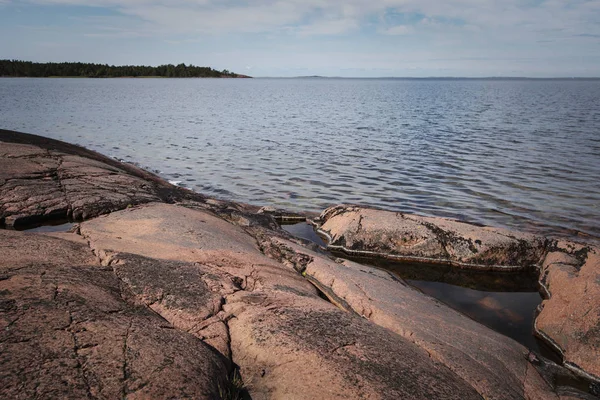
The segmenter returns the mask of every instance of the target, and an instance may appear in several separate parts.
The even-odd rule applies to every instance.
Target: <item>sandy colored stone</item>
[[[75,232],[38,232],[39,236],[40,235],[57,238],[78,243],[87,246],[87,241],[80,235]],[[91,248],[90,251],[91,253]]]
[[[411,342],[352,313],[345,312],[319,297],[315,288],[294,270],[264,255],[261,251],[256,240],[241,228],[206,212],[173,205],[154,203],[117,212],[82,223],[80,231],[103,261],[112,267],[136,299],[149,306],[175,325],[215,343],[227,333],[233,362],[239,365],[244,382],[253,399],[366,398],[478,398],[477,392],[447,367],[431,359],[428,353]]]
[[[63,240],[49,236],[30,233],[6,230],[0,230],[0,273],[5,273],[11,270],[28,266],[49,265],[99,265],[99,262],[90,249],[85,243],[68,241]]]
[[[521,399],[527,391],[538,394],[541,398],[554,398],[554,393],[534,369],[529,371],[530,364],[527,360],[528,350],[513,340],[478,323],[432,298],[412,288],[388,272],[348,261],[337,262],[289,241],[273,237],[264,242],[263,247],[275,257],[285,259],[317,285],[336,303],[379,325],[396,333],[425,350],[432,358],[446,366],[475,388],[486,399]]]
[[[541,282],[548,291],[549,297],[541,305],[541,311],[535,321],[535,327],[538,334],[551,343],[564,355],[565,365],[581,373],[588,374],[591,378],[600,384],[600,250],[596,247],[562,241],[556,244],[555,249],[546,256],[541,273]]]
[[[206,211],[196,210],[171,204],[153,203],[128,209],[81,223],[80,231],[101,258],[109,260],[112,253],[127,252],[152,258],[200,263],[215,268],[240,280],[240,286],[244,289],[254,290],[260,287],[272,287],[285,284],[301,292],[316,293],[313,287],[292,270],[284,268],[261,252],[255,239],[241,228]]]
[[[377,256],[400,260],[427,262],[441,262],[469,268],[507,270],[528,269],[537,264],[544,254],[546,243],[546,239],[533,235],[515,232],[497,228],[483,227],[448,219],[417,216],[388,211],[349,206],[334,206],[321,213],[319,230],[329,238],[328,248],[342,251],[355,255]]]
[[[299,297],[292,293],[250,293],[241,291],[230,297],[224,309],[234,317],[229,321],[234,359],[239,365],[254,399],[340,399],[361,398],[384,399],[430,399],[434,398],[459,399],[480,398],[476,391],[444,366],[430,359],[428,353],[404,339],[355,315],[340,310],[329,303],[309,297]]]
[[[131,399],[192,398],[215,399],[219,394],[219,385],[225,385],[228,376],[227,361],[204,343],[193,336],[175,329],[169,323],[147,308],[134,306],[123,300],[120,281],[111,270],[89,263],[89,249],[76,243],[38,235],[15,232],[0,231],[2,251],[0,289],[0,379],[0,397],[14,399],[47,398],[91,398],[110,399],[127,397]],[[39,261],[45,254],[46,262]]]

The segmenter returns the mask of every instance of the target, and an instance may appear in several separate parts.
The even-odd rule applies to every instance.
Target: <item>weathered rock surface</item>
[[[69,217],[77,219],[86,218],[127,207],[128,205],[160,200],[157,190],[151,183],[139,177],[134,176],[119,168],[102,162],[53,150],[42,149],[36,146],[26,144],[1,142],[3,138],[0,131],[0,146],[2,150],[0,157],[0,219],[10,226],[46,218]]]
[[[444,262],[461,267],[480,269],[529,269],[534,265],[539,271],[540,284],[548,298],[542,304],[535,322],[536,333],[563,354],[566,367],[599,384],[600,380],[600,296],[600,250],[593,246],[554,240],[495,228],[481,227],[447,219],[416,216],[351,206],[336,206],[325,210],[320,217],[320,231],[330,239],[329,247],[352,254],[388,257],[393,259]],[[350,277],[341,279],[342,283],[349,281]],[[389,293],[381,289],[380,293]]]
[[[348,261],[337,262],[289,241],[274,237],[263,240],[263,249],[274,257],[290,263],[316,285],[336,303],[398,334],[427,351],[432,358],[442,363],[470,384],[486,399],[552,398],[556,396],[527,359],[528,350],[508,337],[499,334],[442,304],[436,300],[410,287],[387,272]]]
[[[110,269],[101,268],[87,246],[46,236],[0,230],[0,362],[2,366],[0,373],[0,397],[15,399],[46,398],[129,398],[133,399],[160,398],[196,398],[213,399],[219,397],[219,387],[225,387],[228,375],[227,360],[195,337],[175,329],[167,322],[145,307],[136,307],[123,300],[120,281]]]
[[[0,230],[0,358],[2,362],[0,398],[57,398],[219,398],[230,389],[233,363],[237,366],[253,399],[372,398],[492,398],[496,399],[553,398],[551,373],[540,376],[525,348],[410,288],[382,271],[347,261],[340,263],[296,243],[277,229],[273,218],[302,218],[283,211],[212,199],[172,186],[150,173],[70,144],[35,136],[0,130],[0,224],[11,226],[58,217],[86,219],[113,212],[82,223],[76,233],[30,234]],[[549,243],[542,238],[440,219],[417,217],[346,207],[327,209],[320,218],[334,248],[370,256],[377,254],[396,259],[441,262],[459,266],[506,270],[540,264]],[[574,370],[595,374],[593,355],[597,355],[598,303],[596,286],[588,286],[598,275],[597,249],[584,251],[569,244],[555,244],[544,265],[544,282],[552,294],[538,318],[538,333],[554,342]],[[325,302],[316,287],[332,300]]]
[[[86,245],[81,243],[74,243],[70,241],[59,240],[45,235],[36,235],[7,230],[0,230],[1,239],[0,242],[0,264],[3,275],[14,269],[18,269],[25,266],[46,265],[98,265],[97,259]]]
[[[514,232],[498,228],[482,227],[448,219],[425,217],[394,212],[349,206],[336,206],[327,209],[321,214],[319,231],[330,239],[328,248],[356,255],[376,256],[399,260],[447,263],[458,266],[479,269],[516,270],[530,268],[537,263],[544,254],[546,243],[545,238],[523,233]]]
[[[598,392],[600,396],[600,249],[571,242],[559,241],[552,248],[543,262],[540,281],[550,295],[540,306],[541,310],[535,321],[535,326],[537,334],[551,343],[563,354],[566,367],[587,375],[598,383]]]
[[[376,326],[361,318],[343,311],[317,298],[300,296],[294,293],[256,292],[249,293],[243,290],[228,299],[225,309],[232,317],[229,323],[234,358],[241,367],[242,374],[248,381],[253,399],[275,398],[280,399],[342,399],[357,398],[400,399],[404,398],[419,399],[443,398],[480,399],[478,393],[469,385],[446,367],[431,359],[423,349],[385,329]]]
[[[256,240],[241,229],[208,213],[165,204],[150,204],[113,213],[81,224],[81,233],[105,262],[110,264],[135,296],[177,326],[203,337],[205,330],[211,331],[213,342],[228,340],[233,360],[238,365],[252,398],[479,398],[477,392],[459,376],[442,364],[430,358],[427,352],[408,340],[352,314],[343,311],[318,297],[316,289],[295,271],[265,256],[259,249]],[[138,256],[158,258],[163,260],[146,261],[140,266]],[[148,267],[152,262],[171,263],[157,269]],[[213,328],[225,323],[227,330]],[[188,264],[174,264],[174,259]],[[127,255],[124,250],[139,256]]]
[[[44,137],[0,129],[0,226],[21,226],[46,220],[63,218],[83,220],[138,204],[150,202],[182,202],[194,208],[213,210],[223,217],[241,224],[251,225],[258,223],[264,224],[275,223],[268,214],[256,214],[260,207],[208,198],[183,188],[176,187],[153,174],[129,164],[120,162],[84,148]]]

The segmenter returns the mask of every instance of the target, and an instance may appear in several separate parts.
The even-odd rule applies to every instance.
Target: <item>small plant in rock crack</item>
[[[242,379],[238,369],[236,368],[227,378],[225,381],[218,384],[219,394],[219,399],[224,400],[244,400],[250,398],[247,390]]]

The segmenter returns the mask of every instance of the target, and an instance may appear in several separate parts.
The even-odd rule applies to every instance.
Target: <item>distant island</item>
[[[120,66],[101,64],[73,62],[53,63],[40,63],[17,60],[0,60],[0,77],[76,77],[99,78],[134,77],[157,77],[180,78],[251,78],[250,76],[238,74],[227,70],[220,71],[207,67],[200,67],[181,63],[177,65],[168,64],[155,67],[149,66],[136,66],[132,65]]]

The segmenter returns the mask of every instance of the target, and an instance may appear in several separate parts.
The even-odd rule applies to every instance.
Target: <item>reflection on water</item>
[[[57,220],[55,221],[46,221],[42,224],[37,224],[17,227],[17,231],[18,230],[36,233],[64,232],[68,232],[74,227],[75,223],[71,222],[65,222],[65,220]]]
[[[327,247],[327,243],[316,233],[311,225],[306,222],[302,222],[298,223],[284,224],[280,227],[292,235],[309,241],[323,247]]]
[[[390,271],[408,281],[440,282],[469,289],[491,292],[538,292],[537,273],[533,268],[527,272],[511,273],[513,272],[477,271],[453,267],[448,265],[413,263],[405,263],[382,260],[376,260],[359,257],[351,257],[356,261],[365,264],[369,264]],[[342,257],[348,258],[348,256],[340,253]]]
[[[600,237],[600,135],[600,81],[516,81],[313,79],[259,79],[249,80],[23,79],[0,79],[0,126],[78,143],[105,154],[135,162],[185,186],[208,195],[279,208],[318,211],[330,205],[342,202],[358,203],[407,212],[467,219],[472,222],[550,233],[583,233]]]
[[[534,312],[537,306],[541,303],[542,299],[538,292],[493,292],[473,289],[441,282],[435,282],[416,280],[407,280],[408,283],[429,295],[440,300],[449,306],[496,331],[514,339],[530,349],[540,351],[537,339],[533,335],[533,328]]]
[[[537,288],[537,279],[534,271],[527,273],[511,273],[470,271],[449,266],[391,262],[349,256],[342,253],[333,253],[339,256],[390,271],[424,293],[441,301],[449,306],[496,331],[514,339],[530,349],[539,352],[556,360],[555,356],[533,336],[533,323],[535,310],[542,300]],[[316,234],[311,225],[302,223],[281,226],[287,232],[326,247],[326,243]]]
[[[398,276],[414,287],[494,330],[514,339],[530,349],[538,351],[542,350],[537,339],[533,336],[533,324],[535,308],[543,301],[538,291],[536,272],[532,271],[527,273],[510,273],[479,271],[470,271],[449,266],[369,260],[351,257],[355,261],[385,269]],[[341,257],[349,258],[346,254]],[[546,355],[546,349],[542,349]]]

